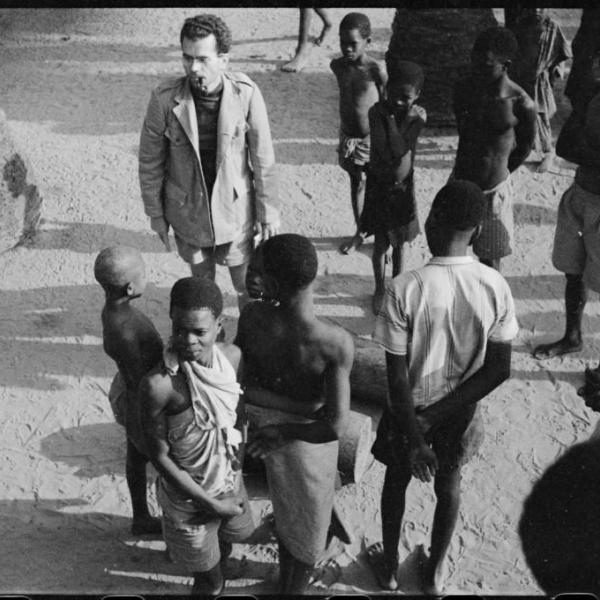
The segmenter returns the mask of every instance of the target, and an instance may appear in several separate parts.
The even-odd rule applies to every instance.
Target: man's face
[[[226,68],[228,60],[228,54],[219,54],[217,50],[217,44],[215,36],[212,33],[207,36],[202,38],[190,39],[184,37],[182,41],[182,58],[184,70],[189,79],[190,85],[193,90],[198,92],[207,93],[215,90],[218,86],[221,80],[222,71]]]
[[[357,29],[351,29],[349,30],[342,30],[339,35],[340,39],[340,48],[343,55],[347,60],[353,62],[359,59],[363,54],[369,41],[369,38],[363,38],[359,30]]]
[[[419,91],[413,84],[407,83],[400,83],[389,81],[387,87],[387,96],[390,107],[396,114],[405,116],[419,96]]]
[[[484,83],[491,83],[501,78],[505,73],[510,61],[503,57],[499,56],[491,51],[487,50],[474,52],[471,57],[473,74]]]
[[[185,309],[175,306],[171,310],[172,330],[172,339],[173,349],[180,359],[187,361],[196,361],[204,365],[210,364],[214,344],[221,329],[221,319],[214,316],[211,310],[207,308],[197,309]]]

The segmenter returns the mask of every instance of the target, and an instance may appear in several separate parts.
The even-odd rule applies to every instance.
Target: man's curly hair
[[[206,37],[212,34],[215,36],[218,54],[225,54],[229,52],[232,43],[231,32],[229,28],[221,18],[212,14],[200,14],[193,17],[187,18],[184,22],[180,35],[180,43],[185,38],[192,40]]]

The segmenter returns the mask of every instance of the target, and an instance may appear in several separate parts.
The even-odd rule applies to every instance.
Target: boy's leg
[[[369,554],[368,558],[377,580],[381,587],[388,590],[396,590],[398,586],[396,575],[399,563],[398,547],[400,538],[401,527],[405,509],[405,495],[411,476],[410,470],[403,466],[388,466],[386,469],[381,499],[382,531],[382,545],[375,544],[368,550]]]
[[[133,519],[131,530],[134,535],[155,534],[161,532],[161,522],[159,518],[153,517],[150,514],[147,503],[147,486],[146,467],[148,460],[143,454],[139,452],[131,440],[127,439],[126,472],[126,477],[132,503]]]
[[[279,550],[280,572],[280,583],[279,590],[281,594],[299,595],[304,593],[308,585],[314,569],[314,565],[310,565],[298,560],[291,554],[280,540],[278,546]]]
[[[321,19],[323,25],[322,30],[319,36],[314,41],[315,45],[320,46],[331,29],[332,25],[331,21],[329,17],[327,9],[323,8],[314,8],[314,10]]]
[[[221,563],[219,562],[211,569],[207,571],[194,573],[194,582],[192,590],[192,595],[211,596],[219,595],[223,592],[225,585],[225,579],[223,576],[221,568]]]
[[[375,283],[375,288],[372,305],[373,312],[377,314],[381,308],[385,287],[385,273],[386,253],[389,246],[389,242],[385,233],[380,231],[375,233],[372,260]]]
[[[545,359],[571,352],[581,351],[582,345],[581,322],[587,298],[587,290],[582,275],[566,274],[565,300],[566,314],[566,327],[564,337],[553,343],[538,345],[533,352],[533,357],[540,359]]]
[[[396,277],[403,269],[403,259],[402,244],[398,243],[393,247],[392,254],[392,277]]]
[[[282,66],[281,69],[286,72],[296,72],[301,70],[305,65],[310,52],[309,33],[311,18],[311,8],[300,8],[298,41],[294,58],[290,61]]]
[[[450,470],[438,471],[435,476],[434,485],[437,501],[433,522],[430,555],[429,559],[424,566],[422,574],[423,578],[423,592],[427,595],[441,595],[443,561],[446,556],[458,516],[460,501],[460,487],[461,477],[460,468]]]
[[[347,254],[351,251],[360,247],[364,241],[364,237],[361,233],[360,228],[361,217],[364,207],[366,184],[366,172],[359,165],[354,165],[353,171],[349,173],[350,177],[351,195],[351,203],[356,226],[356,230],[354,236],[344,241],[339,249],[343,254]]]

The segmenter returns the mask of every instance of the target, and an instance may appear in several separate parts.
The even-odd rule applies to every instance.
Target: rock
[[[20,242],[33,236],[40,219],[42,201],[29,164],[26,157],[16,146],[9,130],[4,111],[0,111],[0,252],[10,249]]]

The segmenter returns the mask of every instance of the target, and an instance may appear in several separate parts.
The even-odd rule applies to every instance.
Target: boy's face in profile
[[[347,30],[340,30],[339,36],[340,38],[340,49],[345,59],[351,62],[354,62],[360,58],[364,53],[367,46],[370,41],[370,38],[363,38],[359,30],[357,29],[351,29]]]
[[[388,104],[391,110],[399,117],[404,117],[408,112],[419,97],[420,91],[414,84],[394,81],[390,80],[387,86],[387,94]]]
[[[474,51],[471,57],[472,71],[476,78],[483,83],[491,83],[497,80],[503,76],[511,62],[505,57],[500,56],[489,50],[485,51]]]
[[[185,309],[174,305],[171,312],[172,328],[172,345],[179,358],[186,361],[196,361],[206,365],[211,360],[213,347],[221,327],[221,319],[214,316],[211,310],[207,308],[195,309]]]

